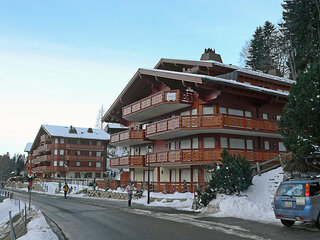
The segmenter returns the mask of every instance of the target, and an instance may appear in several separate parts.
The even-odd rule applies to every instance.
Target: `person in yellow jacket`
[[[67,195],[69,188],[68,184],[66,183],[63,188],[64,192],[64,197],[67,198]]]

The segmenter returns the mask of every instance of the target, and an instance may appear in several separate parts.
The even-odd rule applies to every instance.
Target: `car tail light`
[[[309,197],[310,195],[310,187],[308,183],[306,183],[305,197]]]
[[[282,215],[277,215],[278,218],[282,218],[284,216]]]

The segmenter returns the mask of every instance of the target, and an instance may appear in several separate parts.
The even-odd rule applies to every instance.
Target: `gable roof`
[[[27,143],[26,148],[25,146],[24,152],[30,152],[33,142],[28,142],[30,143]]]
[[[47,133],[51,136],[55,137],[76,138],[86,139],[103,140],[108,140],[110,139],[110,135],[106,132],[104,130],[98,129],[92,129],[93,133],[88,132],[88,128],[72,127],[76,129],[76,133],[69,133],[70,127],[62,126],[50,125],[44,124],[42,126]]]

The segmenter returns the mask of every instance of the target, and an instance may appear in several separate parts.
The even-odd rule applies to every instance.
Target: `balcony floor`
[[[173,130],[169,132],[165,131],[162,133],[153,134],[147,135],[147,138],[153,140],[164,140],[194,135],[198,134],[211,133],[220,133],[231,134],[249,136],[256,136],[274,138],[281,138],[283,137],[279,134],[275,133],[266,133],[254,131],[250,131],[249,129],[238,130],[240,129],[230,129],[226,128],[220,129],[198,129],[194,128],[196,129],[181,129]]]
[[[119,147],[130,146],[134,146],[146,144],[153,142],[151,141],[147,141],[131,140],[127,140],[123,141],[114,143],[110,143],[110,145]]]
[[[168,113],[191,106],[193,104],[177,103],[166,103],[156,106],[152,107],[148,109],[143,110],[136,113],[132,113],[127,116],[124,116],[123,118],[129,121],[137,121],[135,122],[143,121],[154,118],[161,115]]]

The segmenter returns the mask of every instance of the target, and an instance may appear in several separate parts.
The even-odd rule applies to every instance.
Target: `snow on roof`
[[[225,64],[217,61],[211,60],[202,60],[199,62],[206,62],[214,64],[212,65],[220,66],[228,68],[232,68],[236,70],[237,69],[238,69],[240,68],[236,66],[231,64]]]
[[[45,124],[41,126],[47,131],[49,135],[57,137],[76,138],[90,139],[101,140],[108,140],[110,139],[110,135],[106,132],[104,130],[98,129],[92,129],[93,133],[88,132],[88,128],[72,127],[75,128],[77,133],[69,133],[70,128],[71,127],[50,125]]]
[[[252,90],[260,92],[266,92],[264,93],[274,94],[286,97],[290,94],[289,93],[275,90],[270,89],[262,87],[256,86],[246,83],[239,82],[234,80],[230,80],[221,78],[219,78],[219,76],[214,77],[212,76],[197,74],[187,73],[170,71],[166,70],[154,69],[144,69],[147,70],[159,72],[164,72],[174,74],[189,76],[203,78],[201,79],[206,79],[211,81],[218,82],[230,85],[234,85],[238,86]],[[264,74],[267,75],[269,77],[270,75],[268,74]]]
[[[272,79],[278,81],[285,82],[290,84],[294,84],[296,82],[290,79],[277,76],[260,72],[255,71],[247,68],[240,68],[242,69],[238,69],[237,72],[246,73],[252,75],[258,76],[260,77]]]
[[[24,152],[30,152],[31,148],[33,143],[32,142],[28,142],[30,143],[27,143],[26,148],[25,146]]]

